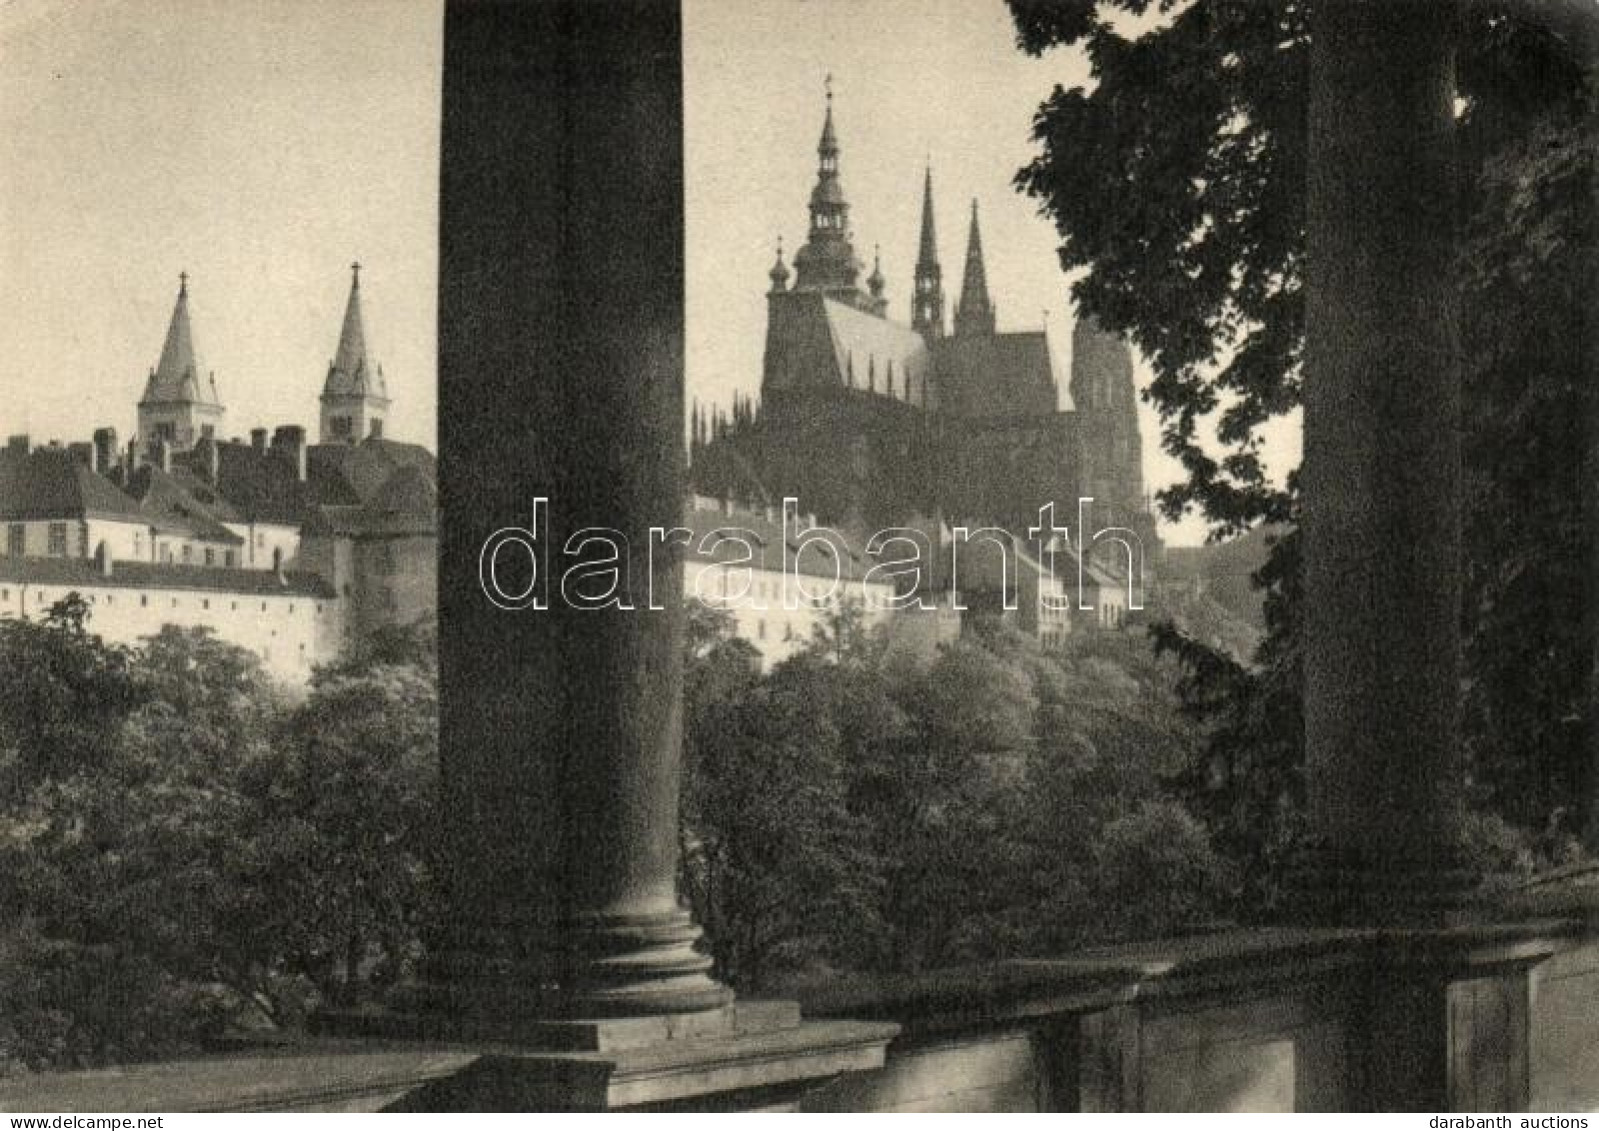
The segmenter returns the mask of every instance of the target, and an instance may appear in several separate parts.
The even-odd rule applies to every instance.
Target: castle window
[[[9,600],[10,598],[9,589],[0,589],[0,600]]]
[[[336,416],[329,419],[329,432],[334,438],[347,439],[353,435],[353,423],[352,418],[345,416]]]
[[[8,525],[7,538],[7,555],[13,557],[24,557],[26,540],[26,528],[24,524],[18,523]]]
[[[148,607],[148,601],[149,603],[148,595],[141,594],[140,599],[140,607]]]
[[[224,551],[224,563],[227,568],[233,568],[236,563],[235,553],[231,550]]]
[[[175,609],[178,607],[179,603],[178,599],[174,597],[171,600],[171,607]]]
[[[211,548],[206,548],[204,552],[206,566],[211,567],[215,565],[215,551]]]
[[[182,562],[189,563],[192,559],[192,545],[185,543],[182,547],[181,552]]]
[[[373,420],[371,424],[370,435],[371,438],[380,439],[383,437],[383,421],[380,417]]]
[[[51,522],[48,527],[48,554],[53,557],[65,557],[67,553],[67,525],[63,522]]]
[[[766,638],[766,622],[763,618],[757,621],[757,634],[759,639],[764,641]]]

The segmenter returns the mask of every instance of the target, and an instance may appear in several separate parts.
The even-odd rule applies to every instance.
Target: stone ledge
[[[1395,965],[1430,965],[1465,971],[1537,963],[1585,931],[1584,923],[1568,916],[1404,930],[1284,928],[1242,930],[1087,949],[1065,957],[1010,960],[992,964],[886,977],[850,976],[784,986],[784,995],[798,998],[807,1016],[882,1019],[900,1022],[907,1038],[965,1029],[1094,1012],[1125,1003],[1268,989],[1285,984],[1305,985],[1321,979]]]
[[[537,1051],[506,1044],[459,1045],[317,1039],[266,1054],[224,1056],[95,1071],[38,1075],[0,1084],[0,1110],[62,1113],[149,1112],[555,1110],[602,1110],[699,1102],[716,1107],[718,1095],[761,1093],[768,1097],[844,1073],[881,1068],[896,1025],[835,1021],[802,1023],[710,1040],[682,1040],[608,1053]]]
[[[347,1041],[316,1041],[261,1054],[243,1054],[79,1072],[41,1074],[0,1083],[0,1111],[15,1112],[86,1113],[297,1111],[347,1112],[376,1111],[404,1095],[431,1082],[446,1079],[470,1065],[480,1054],[472,1050],[444,1047],[378,1045]]]

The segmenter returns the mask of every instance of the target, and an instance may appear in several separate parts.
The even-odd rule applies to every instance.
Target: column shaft
[[[1406,912],[1464,881],[1456,869],[1461,763],[1458,739],[1460,554],[1460,386],[1453,258],[1456,215],[1451,3],[1329,0],[1314,7],[1309,147],[1307,332],[1304,423],[1305,661],[1309,793],[1324,914],[1354,903]]]
[[[440,601],[447,903],[432,976],[455,1010],[550,1018],[647,1015],[713,1009],[730,1000],[694,946],[699,934],[676,899],[681,690],[681,563],[660,553],[649,577],[649,529],[676,525],[682,502],[682,185],[679,15],[674,3],[461,0],[446,5],[441,163],[439,328],[444,538]],[[546,497],[545,610],[505,611],[489,603],[479,585],[479,548],[501,526],[534,527],[534,499]],[[625,538],[627,608],[574,609],[559,577],[572,534],[598,526]],[[651,583],[667,611],[647,610]],[[503,557],[505,577],[516,578],[515,552]],[[593,595],[606,586],[593,579],[573,590]]]

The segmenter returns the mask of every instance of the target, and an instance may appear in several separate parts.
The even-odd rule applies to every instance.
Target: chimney
[[[12,435],[7,439],[6,446],[7,452],[17,455],[27,455],[30,450],[30,438],[26,433]]]
[[[267,449],[268,433],[267,428],[253,428],[250,433],[251,448],[258,453],[265,453]]]
[[[97,470],[95,466],[95,449],[91,443],[81,442],[73,442],[66,447],[71,459],[75,462],[87,467],[92,471]]]
[[[294,470],[298,481],[305,482],[308,472],[306,436],[304,427],[293,425],[285,425],[277,428],[272,436],[272,451],[287,461]]]
[[[102,475],[108,475],[116,468],[120,454],[116,429],[109,427],[103,427],[95,430],[93,434],[93,442],[95,457],[94,471]]]
[[[94,563],[98,573],[103,577],[110,578],[113,573],[113,555],[106,540],[102,540],[97,544],[94,554]]]
[[[126,468],[129,475],[143,466],[143,459],[136,437],[129,440],[126,452]]]
[[[158,439],[154,446],[154,455],[156,464],[162,472],[170,474],[171,470],[171,446],[166,439]]]
[[[208,482],[213,485],[218,484],[220,467],[220,446],[212,436],[203,436],[196,446],[196,453],[198,457],[198,469]]]

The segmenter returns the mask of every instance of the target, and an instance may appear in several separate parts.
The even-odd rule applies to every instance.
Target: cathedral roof
[[[795,292],[783,297],[767,339],[767,382],[774,388],[812,386],[868,388],[870,374],[875,372],[877,390],[886,391],[890,366],[895,375],[895,391],[903,391],[905,374],[913,373],[920,388],[930,367],[928,348],[925,338],[908,326],[861,311],[850,304],[815,293]]]
[[[1046,335],[1042,331],[941,338],[935,345],[936,387],[939,407],[952,415],[970,417],[999,417],[1029,414],[1051,414],[1057,411],[1057,389]]]
[[[187,275],[181,275],[180,287],[158,364],[147,382],[141,403],[161,403],[184,402],[218,405],[219,400],[213,379],[200,362],[191,323],[187,291]]]
[[[323,396],[370,396],[386,400],[387,394],[381,368],[371,361],[366,344],[360,295],[359,268],[357,264],[352,266],[352,283],[336,352],[325,380]]]

